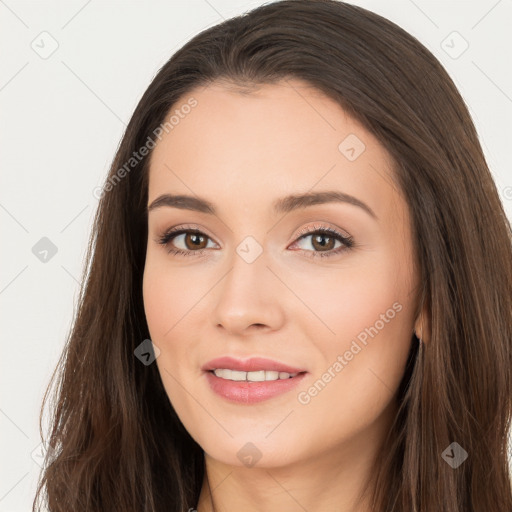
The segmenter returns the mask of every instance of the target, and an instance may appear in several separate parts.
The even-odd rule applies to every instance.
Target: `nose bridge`
[[[219,286],[213,314],[215,324],[223,326],[227,331],[241,331],[254,324],[258,324],[274,328],[278,327],[283,315],[279,301],[278,281],[268,268],[269,260],[268,254],[256,240],[248,236],[235,249],[229,262],[230,268]]]

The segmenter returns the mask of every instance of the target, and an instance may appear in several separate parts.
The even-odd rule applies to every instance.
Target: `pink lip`
[[[273,381],[254,382],[242,381],[231,381],[217,377],[213,372],[209,371],[205,374],[211,389],[220,396],[232,402],[243,404],[252,404],[266,400],[291,390],[305,377],[306,373],[301,373],[292,378]]]
[[[304,378],[307,372],[302,369],[292,367],[279,362],[263,358],[256,357],[244,361],[226,356],[212,360],[203,366],[208,383],[213,392],[229,401],[241,404],[254,404],[271,398],[291,390]],[[271,381],[256,382],[240,381],[232,381],[215,376],[213,369],[228,369],[242,371],[258,371],[263,370],[285,372],[292,374],[297,373],[296,377]]]
[[[203,365],[202,370],[207,371],[218,369],[228,369],[240,371],[258,371],[262,370],[283,372],[292,373],[298,373],[305,372],[305,369],[295,368],[285,364],[272,360],[260,357],[256,357],[245,360],[236,359],[225,355],[224,357],[216,358]]]

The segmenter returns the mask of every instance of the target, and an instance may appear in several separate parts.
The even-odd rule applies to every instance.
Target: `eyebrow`
[[[347,203],[361,208],[377,221],[377,216],[369,206],[354,196],[338,191],[326,191],[286,196],[275,201],[272,206],[275,214],[285,213],[319,204],[334,203]],[[200,212],[212,215],[218,215],[215,206],[210,202],[202,198],[186,195],[181,195],[163,194],[156,198],[147,208],[147,213],[162,207],[170,207]]]

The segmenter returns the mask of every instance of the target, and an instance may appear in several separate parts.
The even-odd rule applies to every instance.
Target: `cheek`
[[[339,432],[340,425],[354,433],[373,423],[390,403],[402,378],[411,343],[414,315],[408,267],[396,260],[396,255],[382,255],[379,262],[362,266],[340,274],[340,279],[319,280],[316,287],[308,286],[308,303],[318,314],[331,332],[321,326],[323,333],[316,346],[322,353],[322,362],[298,398],[304,415],[328,433]]]
[[[294,291],[298,297],[302,297],[312,313],[304,317],[297,315],[296,320],[301,322],[302,328],[308,329],[309,339],[315,340],[320,335],[324,342],[318,344],[320,349],[326,354],[338,353],[349,348],[350,340],[359,336],[362,342],[366,339],[375,336],[375,326],[381,337],[393,338],[397,331],[411,320],[407,313],[411,295],[410,284],[410,277],[407,273],[407,267],[398,262],[395,256],[387,256],[383,251],[378,257],[373,254],[361,259],[356,265],[340,269],[330,268],[320,272],[298,275],[289,280],[294,283]],[[368,330],[372,330],[373,336],[369,334]],[[311,329],[317,330],[314,335]]]
[[[204,291],[203,281],[194,269],[194,279],[190,279],[191,273],[186,267],[182,269],[172,268],[166,258],[165,253],[159,254],[154,249],[148,251],[143,278],[143,298],[146,317],[148,325],[153,341],[166,339],[170,339],[172,335],[179,327],[177,323],[198,301]]]
[[[176,343],[176,334],[181,326],[179,322],[180,314],[188,288],[184,287],[179,281],[179,273],[174,273],[171,278],[170,273],[160,261],[160,258],[154,258],[148,253],[143,278],[143,297],[145,313],[151,340],[159,348],[160,352],[156,362],[169,398],[172,394],[172,385],[176,371],[180,367],[176,363],[182,359],[184,354],[180,352],[180,347],[184,349],[184,344]]]
[[[202,309],[201,297],[204,296],[207,280],[198,277],[198,273],[194,269],[194,279],[190,278],[191,272],[185,267],[181,269],[172,268],[164,256],[152,254],[148,251],[143,278],[143,299],[145,313],[151,340],[161,351],[156,361],[166,392],[174,406],[179,410],[179,405],[186,396],[180,384],[192,382],[200,373],[197,357],[199,337],[196,330],[199,324],[199,319],[206,314]]]
[[[143,280],[143,295],[144,307],[147,321],[150,332],[154,340],[161,337],[165,330],[169,328],[170,316],[174,308],[173,288],[170,287],[171,283],[165,273],[155,265],[151,265],[150,260],[146,262]]]

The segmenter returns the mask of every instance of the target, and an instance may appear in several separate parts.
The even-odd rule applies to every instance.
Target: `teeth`
[[[298,373],[291,374],[286,372],[268,371],[263,370],[259,371],[243,372],[245,371],[236,371],[228,369],[215,369],[214,374],[218,377],[228,380],[239,381],[259,382],[266,381],[272,381],[286,379],[297,376]]]

